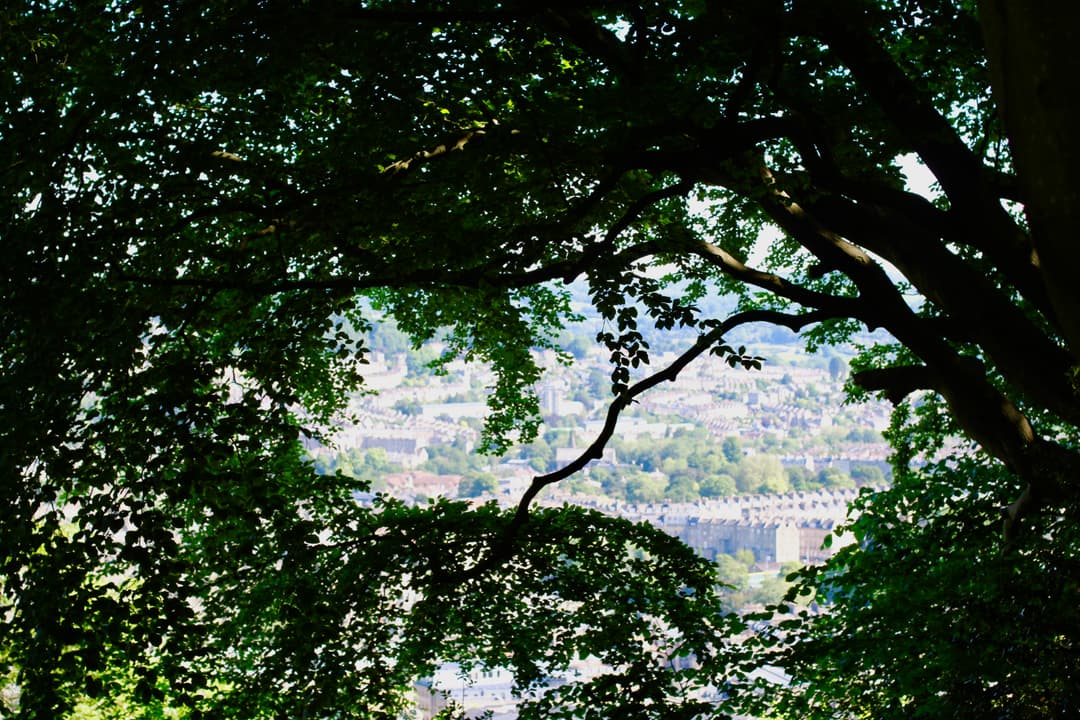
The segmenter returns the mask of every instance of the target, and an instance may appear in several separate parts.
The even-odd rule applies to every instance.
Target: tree
[[[593,346],[586,337],[576,333],[566,344],[566,350],[578,360],[582,360],[586,357]]]
[[[829,359],[828,370],[831,378],[835,381],[840,380],[845,374],[847,370],[847,363],[839,356],[834,355]]]
[[[366,335],[366,340],[372,352],[380,352],[388,356],[397,356],[408,352],[412,349],[409,338],[397,328],[393,322],[379,322],[371,325]]]
[[[728,470],[731,466],[722,452],[718,451],[714,444],[704,441],[703,446],[691,451],[687,459],[688,467],[697,471],[703,476],[719,474]]]
[[[699,492],[704,497],[717,497],[734,495],[737,491],[737,487],[735,479],[731,475],[725,474],[719,474],[717,475],[709,475],[703,478],[699,484]]]
[[[1077,184],[1072,174],[1080,163],[1080,157],[1071,124],[1074,112],[1068,101],[1070,84],[1078,69],[1076,56],[1063,37],[1060,22],[1070,25],[1078,19],[1075,8],[1067,8],[1068,15],[1052,11],[1038,3],[1024,2],[1007,5],[982,0],[978,3],[994,95],[998,103],[1015,162],[1033,245],[1042,261],[1040,267],[1052,307],[1075,358],[1080,339],[1080,300],[1071,270],[1080,262],[1072,237],[1076,219]]]
[[[797,491],[804,491],[818,489],[821,487],[816,475],[804,466],[796,465],[785,467],[785,472],[792,488]]]
[[[402,398],[394,403],[393,409],[406,415],[421,415],[423,411],[423,406],[421,402],[415,398]]]
[[[466,450],[466,444],[460,437],[451,444],[435,444],[427,447],[428,459],[420,465],[420,469],[438,474],[453,475],[465,475],[488,471],[491,466],[491,459]]]
[[[413,379],[430,377],[433,373],[433,365],[438,359],[437,353],[428,346],[420,346],[409,351],[406,356],[406,364],[408,377]]]
[[[58,717],[85,697],[116,696],[222,717],[393,715],[413,677],[445,657],[512,663],[521,689],[578,655],[595,655],[626,672],[560,687],[522,712],[618,712],[633,691],[642,716],[697,712],[689,687],[725,687],[723,711],[753,711],[755,699],[791,700],[808,717],[846,711],[895,718],[975,706],[984,716],[1068,715],[1076,710],[1075,593],[1078,399],[1074,219],[1073,25],[1029,3],[929,2],[846,0],[747,3],[386,4],[314,3],[8,3],[1,12],[0,172],[4,172],[0,399],[3,514],[0,518],[0,655],[14,670],[25,716]],[[812,347],[847,341],[858,328],[884,329],[897,343],[872,346],[851,363],[850,388],[894,401],[895,489],[864,499],[854,545],[792,590],[832,597],[835,611],[775,660],[798,676],[789,693],[739,693],[754,644],[725,644],[738,622],[719,614],[714,570],[654,531],[582,511],[533,509],[539,491],[583,468],[610,438],[619,413],[705,353],[751,371],[764,359],[724,338],[750,322],[797,330]],[[575,463],[537,478],[513,511],[454,503],[354,505],[355,482],[314,472],[298,437],[326,440],[348,393],[362,388],[365,329],[389,316],[414,344],[438,338],[445,350],[409,370],[425,374],[460,356],[494,368],[482,446],[492,452],[535,437],[539,425],[534,349],[552,349],[574,311],[565,283],[583,282],[603,323],[596,340],[611,361],[608,425]],[[646,330],[697,334],[670,366],[652,370]],[[698,658],[693,671],[673,671],[642,650],[641,636]],[[924,196],[904,183],[911,167],[930,174],[937,188]],[[714,317],[701,310],[714,294],[737,298],[737,310]]]
[[[817,476],[817,482],[821,485],[827,488],[853,488],[855,484],[851,476],[843,471],[839,468],[833,466],[829,466],[822,469]]]
[[[881,468],[875,465],[863,464],[852,464],[850,474],[851,478],[861,485],[869,485],[880,486],[885,484],[886,478],[884,473]]]
[[[458,497],[467,498],[476,498],[485,495],[494,495],[498,490],[498,480],[493,474],[485,472],[481,472],[467,475],[463,478],[459,486]]]
[[[651,503],[658,502],[664,499],[667,487],[667,482],[662,476],[649,473],[637,473],[625,478],[626,498],[629,503]]]
[[[537,472],[542,473],[549,470],[554,461],[555,455],[554,449],[542,438],[538,438],[530,444],[522,448],[522,457],[530,459],[530,464]]]
[[[881,442],[881,434],[870,428],[853,428],[846,434],[845,439],[849,442],[866,443]]]
[[[930,717],[999,717],[1006,708],[1010,718],[1067,717],[1075,712],[1076,657],[1071,648],[1055,645],[1053,638],[1075,637],[1080,628],[1080,617],[1072,603],[1077,591],[1074,560],[1061,554],[1061,545],[1072,545],[1076,536],[1064,543],[1041,542],[1029,552],[1001,552],[1000,527],[978,503],[958,502],[961,493],[988,494],[1006,472],[984,457],[937,463],[917,473],[904,471],[889,490],[856,501],[859,517],[849,529],[857,543],[841,550],[828,568],[808,570],[788,599],[816,591],[818,600],[834,596],[833,612],[819,618],[783,658],[800,691],[783,699],[786,714],[819,717],[831,714],[814,708],[817,702],[837,703],[851,717],[904,718],[915,708]],[[1034,533],[1055,525],[1062,531],[1075,534],[1075,528],[1046,518],[1031,528]],[[922,430],[910,437],[917,442],[935,441]],[[845,669],[854,665],[866,671],[852,674]],[[851,642],[856,638],[874,638],[874,642]],[[883,677],[888,688],[876,687]]]
[[[747,549],[737,550],[734,555],[735,559],[744,564],[748,570],[756,563],[756,558],[752,550]]]
[[[780,493],[788,491],[790,487],[788,479],[783,466],[777,456],[756,454],[744,458],[740,464],[736,478],[739,491],[746,493]]]
[[[738,464],[744,459],[744,453],[740,439],[735,436],[729,436],[724,439],[721,447],[724,456],[729,463]]]
[[[665,494],[666,498],[674,502],[693,502],[701,497],[701,488],[699,482],[696,481],[692,475],[683,472],[676,475],[672,476],[666,487]]]
[[[743,562],[730,555],[721,553],[717,556],[716,563],[720,569],[718,576],[722,582],[734,588],[744,588],[748,581],[748,566]]]

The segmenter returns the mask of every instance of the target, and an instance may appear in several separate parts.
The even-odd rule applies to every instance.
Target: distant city
[[[880,432],[888,426],[890,406],[876,401],[844,405],[843,385],[849,372],[845,355],[809,356],[789,338],[787,343],[757,343],[752,351],[767,358],[762,370],[734,369],[715,357],[702,358],[684,370],[676,381],[653,388],[620,417],[612,442],[583,472],[543,491],[538,503],[572,502],[624,517],[646,520],[677,536],[708,558],[750,550],[757,565],[821,562],[830,550],[820,548],[823,536],[846,517],[848,503],[859,486],[881,486],[889,480],[888,448]],[[611,396],[607,359],[576,336],[566,344],[582,348],[568,367],[550,350],[535,353],[536,362],[547,370],[544,382],[535,388],[544,422],[538,438],[496,458],[475,453],[487,407],[483,399],[494,378],[484,367],[453,360],[437,375],[425,364],[443,351],[437,342],[416,349],[392,327],[381,327],[371,340],[372,352],[362,370],[369,393],[355,395],[333,432],[331,447],[309,441],[308,449],[321,472],[341,471],[370,485],[368,489],[419,503],[438,496],[516,503],[534,476],[557,469],[577,458],[601,430]],[[653,357],[647,372],[668,366],[677,355],[672,350]]]
[[[783,577],[799,565],[820,563],[845,543],[844,535],[825,546],[825,537],[847,518],[849,504],[861,487],[881,486],[889,481],[888,448],[880,433],[888,426],[890,407],[881,401],[844,405],[849,354],[807,355],[791,336],[787,342],[758,342],[751,350],[767,358],[762,370],[735,369],[716,358],[701,359],[682,372],[677,381],[654,388],[620,418],[612,442],[583,472],[545,490],[536,502],[554,507],[568,502],[655,526],[675,536],[718,565],[722,579],[733,587],[727,599],[735,612],[779,601],[788,587]],[[332,446],[309,442],[308,449],[321,473],[343,472],[368,486],[356,498],[369,503],[378,492],[415,503],[439,496],[515,506],[534,476],[557,469],[577,458],[601,430],[611,396],[607,359],[579,337],[569,339],[576,361],[567,368],[550,350],[534,353],[537,363],[548,370],[545,381],[535,388],[544,422],[538,438],[496,458],[475,453],[487,408],[483,398],[494,377],[484,368],[454,360],[435,375],[426,364],[443,350],[437,342],[415,349],[391,327],[373,338],[371,355],[362,370],[369,393],[355,395],[334,430]],[[514,718],[510,676],[496,668],[465,673],[452,663],[417,685],[417,717],[429,719],[453,702],[471,717],[490,710],[498,718]],[[673,349],[655,355],[645,373],[665,368],[677,355]],[[577,672],[590,673],[587,661]]]

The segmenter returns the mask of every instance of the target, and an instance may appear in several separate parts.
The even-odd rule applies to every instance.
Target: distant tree
[[[666,475],[671,475],[677,473],[686,473],[689,467],[686,456],[671,456],[662,460],[659,470]]]
[[[744,452],[741,440],[735,436],[727,436],[723,441],[721,446],[723,454],[729,463],[737,464],[741,462],[744,456]]]
[[[735,478],[728,474],[706,475],[699,483],[699,492],[702,497],[723,497],[736,494],[738,489]]]
[[[414,379],[421,378],[427,378],[433,375],[435,371],[431,364],[439,358],[439,353],[430,347],[425,345],[417,349],[410,348],[406,356],[407,376]]]
[[[710,444],[703,448],[699,447],[688,455],[686,459],[688,467],[699,471],[702,477],[727,471],[731,466],[724,454]]]
[[[667,487],[667,482],[663,477],[650,473],[640,473],[627,478],[625,482],[626,490],[626,500],[635,503],[649,503],[658,502],[664,499]]]
[[[423,406],[421,402],[415,398],[402,398],[393,404],[393,409],[406,415],[415,416],[420,415],[423,410]]]
[[[882,438],[880,433],[870,428],[861,427],[863,428],[852,428],[846,435],[845,439],[850,442],[868,443],[881,442]]]
[[[602,485],[619,479],[619,474],[622,470],[617,471],[611,467],[601,466],[589,466],[588,471],[589,477],[596,482],[601,483]]]
[[[353,479],[363,480],[363,453],[356,448],[350,448],[337,454],[334,459],[333,466],[333,470]]]
[[[746,562],[728,554],[721,553],[717,555],[715,562],[717,566],[718,576],[719,580],[735,589],[740,589],[745,588],[748,582],[748,570],[749,566]]]
[[[530,466],[538,472],[546,472],[551,469],[555,458],[555,451],[548,442],[542,438],[538,438],[527,445],[523,446],[521,450],[521,456],[530,460]]]
[[[596,404],[595,400],[589,393],[587,387],[579,385],[573,390],[571,398],[573,401],[578,402],[587,408],[590,408]]]
[[[459,445],[451,445],[442,444],[427,446],[428,458],[420,467],[425,470],[439,474],[456,475],[463,475],[473,472],[485,471],[489,463],[486,459],[469,452]]]
[[[401,466],[391,461],[389,454],[384,448],[370,448],[360,452],[359,463],[354,458],[354,468],[358,464],[367,477],[372,478],[401,470]]]
[[[817,480],[823,487],[835,489],[855,488],[855,482],[849,474],[844,472],[836,467],[830,466],[824,468],[818,473]]]
[[[627,500],[627,485],[626,478],[636,474],[631,471],[622,469],[615,471],[605,468],[590,468],[590,474],[593,480],[600,483],[602,493],[607,497],[617,500]]]
[[[834,382],[840,380],[847,372],[847,363],[839,356],[833,355],[829,361],[828,369],[830,376]]]
[[[586,338],[575,334],[566,346],[566,350],[572,354],[577,360],[581,360],[585,359],[594,347],[594,344],[589,342]]]
[[[781,562],[779,576],[786,579],[792,575],[801,574],[804,565],[798,561],[789,561]],[[795,579],[791,579],[792,583]]]
[[[863,464],[852,464],[850,474],[852,479],[859,485],[866,485],[881,486],[886,482],[886,478],[881,468],[875,465]]]
[[[388,356],[394,356],[412,351],[412,343],[409,337],[398,329],[397,325],[392,319],[388,318],[378,322],[372,323],[367,336],[368,345],[372,351],[383,353]]]
[[[488,496],[495,494],[499,487],[497,478],[491,473],[482,472],[467,475],[463,477],[459,485],[458,496],[464,498],[475,498],[487,495]]]
[[[586,385],[590,397],[598,401],[607,400],[611,397],[610,379],[609,375],[599,368],[595,367],[591,367],[588,371]]]
[[[833,454],[840,454],[846,442],[847,444],[848,431],[841,427],[826,427],[817,434],[816,441],[818,444],[822,445]]]
[[[390,461],[389,457],[385,449],[381,448],[364,449],[357,447],[352,447],[322,460],[322,455],[316,462],[316,470],[323,474],[339,472],[348,477],[353,478],[360,483],[374,483],[386,474],[401,471],[401,466]]]
[[[562,489],[571,494],[595,495],[598,490],[595,483],[590,478],[583,475],[576,475],[569,478],[561,485]]]
[[[573,430],[566,428],[552,428],[548,427],[541,436],[541,439],[553,447],[566,447]]]
[[[757,587],[749,589],[746,595],[746,602],[750,604],[767,606],[781,602],[792,585],[781,576],[766,577]]]
[[[812,472],[804,466],[800,465],[786,466],[785,471],[792,489],[799,491],[807,491],[817,489],[821,487],[817,474]]]
[[[749,493],[782,493],[790,490],[790,485],[783,466],[778,458],[772,455],[756,454],[744,458],[740,464],[736,478],[739,491]]]
[[[726,586],[723,590],[724,606],[725,610],[732,612],[742,608],[746,603],[746,593],[749,582],[749,576],[748,565],[728,554],[721,553],[716,556],[715,563],[719,581]]]
[[[661,445],[657,444],[647,444],[643,446],[639,444],[626,459],[635,464],[642,470],[647,473],[660,471],[661,466],[663,462]]]
[[[457,424],[478,433],[482,433],[484,428],[484,422],[482,419],[474,417],[462,417],[457,420]],[[452,418],[450,423],[453,423]]]
[[[774,432],[764,432],[760,439],[760,445],[763,450],[774,452],[779,451],[782,445],[782,439]]]
[[[790,492],[791,488],[785,473],[773,473],[771,472],[762,479],[761,484],[757,486],[756,492],[763,494],[780,494]]]
[[[692,476],[684,473],[671,476],[669,481],[665,490],[665,497],[674,502],[693,502],[701,497],[699,484]]]

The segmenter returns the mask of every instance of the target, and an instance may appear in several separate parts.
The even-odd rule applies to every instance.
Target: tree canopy
[[[1075,200],[1071,22],[1032,3],[908,0],[588,2],[296,2],[52,3],[18,0],[0,8],[0,139],[2,271],[0,407],[0,668],[13,688],[0,713],[51,719],[88,705],[138,717],[394,717],[415,679],[445,659],[511,667],[523,694],[579,657],[599,657],[612,671],[558,688],[522,706],[522,717],[569,716],[586,705],[603,715],[673,717],[769,710],[813,717],[1065,717],[1078,709],[1077,479],[1080,475]],[[765,322],[799,331],[811,348],[846,341],[866,327],[896,340],[864,348],[848,379],[854,399],[876,392],[895,403],[893,488],[861,499],[855,538],[825,569],[807,569],[788,597],[816,595],[831,611],[778,621],[756,634],[724,609],[715,568],[660,532],[578,509],[534,509],[535,495],[597,457],[623,408],[706,353],[748,370],[768,360],[724,341],[734,327]],[[323,437],[363,378],[366,329],[386,317],[415,342],[442,336],[450,358],[489,363],[494,373],[482,446],[492,453],[535,438],[539,426],[537,349],[557,349],[561,327],[575,315],[566,284],[583,281],[606,324],[596,340],[612,360],[609,424],[577,462],[537,478],[513,511],[444,500],[413,508],[383,497],[371,508],[353,502],[363,479],[317,475],[300,439]],[[694,328],[700,336],[671,366],[653,368],[642,330]],[[787,669],[791,685],[763,687],[753,671],[767,661]],[[712,318],[698,309],[714,294],[739,298],[734,314]],[[933,178],[931,191],[914,192],[907,176],[916,166]]]

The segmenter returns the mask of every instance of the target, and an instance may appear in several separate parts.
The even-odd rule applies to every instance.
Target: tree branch
[[[807,0],[800,3],[797,11],[811,32],[829,45],[905,137],[938,179],[947,195],[955,202],[965,203],[978,189],[982,166],[947,121],[936,109],[869,31],[864,21],[865,8],[853,2],[820,3]]]
[[[587,246],[577,257],[521,273],[522,284],[541,282],[547,279],[561,278],[565,282],[570,282],[591,268],[598,259],[624,258],[629,261],[642,258],[659,250],[657,244],[651,241],[638,243],[619,252],[613,252],[619,236],[635,222],[645,210],[662,200],[687,194],[692,188],[694,183],[684,180],[644,195],[632,202],[620,218],[613,223],[601,239]],[[603,184],[583,202],[594,206],[601,199],[596,193],[613,190],[617,184],[617,178]],[[508,277],[508,273],[500,272],[507,267],[502,258],[495,258],[484,267],[496,277]],[[579,220],[585,215],[585,208],[574,207],[572,220]],[[534,254],[526,260],[530,264],[539,259]],[[543,243],[536,243],[538,252],[543,249]]]
[[[940,378],[935,375],[931,369],[924,365],[901,366],[863,371],[854,374],[850,377],[855,384],[867,391],[884,391],[887,398],[893,405],[897,405],[911,393],[921,389],[938,390],[940,386]]]
[[[763,179],[771,192],[759,194],[764,209],[801,244],[821,259],[826,266],[844,272],[860,290],[859,302],[863,311],[853,316],[885,328],[925,363],[939,380],[934,383],[962,428],[991,455],[1002,461],[1010,470],[1029,482],[1037,483],[1039,472],[1032,451],[1040,441],[1026,415],[991,382],[984,371],[973,372],[970,358],[963,357],[941,336],[933,332],[933,326],[915,314],[880,266],[862,251],[823,226],[780,189],[773,187],[767,170],[763,169]]]
[[[694,344],[667,367],[637,382],[622,392],[609,406],[604,425],[595,440],[575,459],[560,469],[534,478],[519,502],[514,515],[499,539],[493,546],[489,554],[466,572],[441,578],[440,583],[458,582],[476,577],[513,556],[516,538],[527,520],[532,502],[543,488],[570,477],[586,467],[592,460],[600,458],[605,447],[614,433],[621,412],[635,402],[637,397],[663,382],[673,382],[684,368],[719,342],[726,333],[739,326],[754,322],[765,322],[787,327],[797,332],[806,326],[833,317],[825,311],[813,311],[799,315],[767,310],[751,310],[736,314],[700,336]]]
[[[613,252],[619,235],[632,225],[644,211],[662,200],[686,194],[693,186],[692,181],[682,180],[672,185],[646,194],[634,200],[620,218],[612,224],[601,240],[587,245],[577,256],[520,272],[507,272],[508,263],[505,258],[496,257],[482,266],[458,272],[452,272],[439,268],[405,271],[390,266],[374,267],[378,259],[351,254],[354,258],[364,261],[365,276],[339,276],[293,280],[283,278],[271,281],[250,281],[240,278],[169,278],[122,274],[118,281],[157,287],[194,287],[209,290],[240,290],[264,295],[303,290],[356,291],[394,285],[415,285],[473,287],[484,285],[500,287],[523,287],[559,278],[568,282],[590,269],[599,258],[629,263],[659,252],[661,248],[654,242],[648,241],[629,246],[618,252]],[[603,183],[582,202],[593,205],[601,199],[597,194],[609,191],[615,187],[616,179]],[[236,212],[251,209],[237,206],[220,208],[222,212]],[[571,209],[575,216],[585,214],[586,208],[576,207]],[[405,161],[401,171],[407,171],[410,165]],[[267,228],[256,232],[265,233]]]
[[[859,314],[860,307],[856,298],[848,298],[817,292],[793,283],[775,274],[748,267],[721,247],[700,240],[695,250],[699,255],[728,275],[739,281],[764,289],[778,296],[800,304],[806,307],[829,311],[835,316],[861,318]]]
[[[952,252],[935,237],[900,214],[872,206],[866,207],[836,196],[823,196],[810,201],[809,208],[814,215],[891,263],[926,297],[931,300],[986,350],[988,356],[1011,382],[1065,419],[1080,423],[1080,400],[1068,379],[1071,357],[1059,346],[983,273]]]
[[[986,252],[1027,297],[1049,313],[1049,307],[1031,240],[1006,213],[1000,203],[1000,184],[998,174],[988,170],[926,96],[870,32],[863,21],[864,10],[854,2],[821,3],[805,1],[799,5],[799,12],[813,32],[830,46],[876,103],[906,138],[938,180],[957,214],[956,225],[964,225],[965,244],[971,242]]]
[[[450,139],[440,143],[430,150],[420,150],[409,157],[392,163],[381,170],[381,174],[387,174],[391,177],[406,173],[429,161],[446,155],[452,152],[463,150],[475,138],[482,138],[489,133],[488,127],[497,127],[498,122],[492,121],[479,127],[463,130]],[[518,134],[518,130],[509,130],[510,135]]]
[[[1046,507],[1052,507],[1075,498],[1076,479],[1080,476],[1080,455],[1075,450],[1045,439],[1036,439],[1027,450],[1025,471],[1019,475],[1028,483],[1014,501],[1001,508],[1006,551],[1012,548],[1018,538],[1022,520],[1032,513]]]
[[[240,276],[228,277],[167,277],[122,273],[116,274],[115,281],[143,285],[150,287],[195,288],[210,291],[236,290],[257,295],[270,295],[289,292],[322,290],[336,292],[358,291],[386,287],[435,287],[442,286],[466,288],[492,287],[511,288],[525,287],[552,280],[570,281],[594,266],[597,257],[610,248],[602,241],[589,246],[577,256],[524,272],[491,272],[496,268],[487,266],[454,272],[441,268],[430,268],[411,271],[392,266],[377,268],[365,267],[366,275],[361,277],[337,275],[323,278],[293,279],[283,278],[261,281],[250,280]],[[661,250],[655,242],[647,241],[629,246],[609,258],[614,262],[631,263],[655,254]]]

